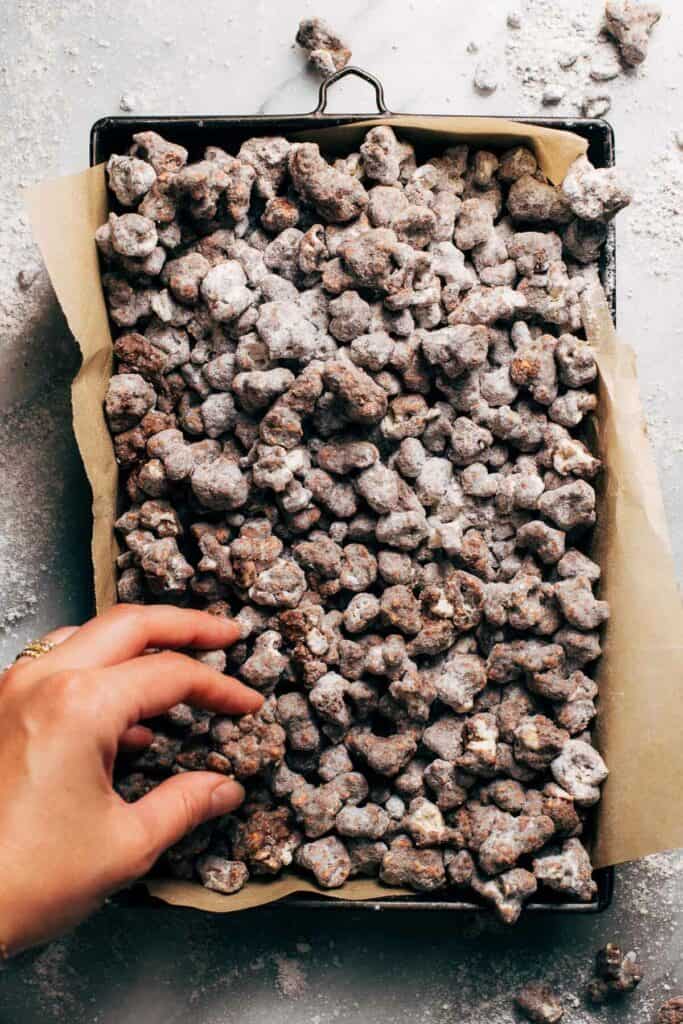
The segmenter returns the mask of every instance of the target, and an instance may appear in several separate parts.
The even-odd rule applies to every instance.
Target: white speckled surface
[[[352,45],[355,62],[381,77],[391,109],[419,113],[539,114],[543,79],[567,82],[566,96],[551,113],[574,116],[581,93],[581,72],[550,74],[560,44],[595,40],[600,0],[481,1],[476,6],[452,0],[348,0],[347,4],[207,0],[191,7],[176,0],[121,0],[114,6],[87,0],[4,0],[0,19],[0,492],[0,664],[25,640],[60,622],[78,622],[88,611],[87,493],[69,429],[68,383],[77,363],[70,336],[39,265],[21,213],[19,189],[36,179],[85,167],[90,124],[104,114],[118,113],[122,93],[137,114],[292,112],[309,110],[316,104],[317,80],[291,43],[300,16],[327,16]],[[683,859],[674,853],[620,869],[615,905],[601,918],[529,919],[511,933],[489,921],[410,915],[269,911],[236,919],[214,919],[180,911],[107,908],[72,937],[0,969],[0,1020],[20,1024],[66,1021],[70,1024],[306,1022],[511,1022],[510,994],[522,979],[544,976],[569,994],[578,992],[596,947],[611,938],[641,950],[647,977],[631,1002],[593,1015],[568,1001],[567,1022],[606,1021],[648,1024],[660,1002],[682,989]],[[681,128],[683,4],[665,0],[665,16],[654,32],[646,66],[609,84],[619,163],[634,179],[637,201],[618,220],[619,330],[637,349],[644,401],[660,470],[678,567],[683,563],[683,402],[683,325],[681,192],[683,157],[674,137]],[[332,94],[332,110],[372,110],[370,93],[361,83],[345,82]],[[492,96],[480,97],[471,86],[476,62],[490,56],[499,63],[501,84]],[[514,6],[522,12],[522,29],[506,28],[506,14]],[[39,272],[27,291],[15,283],[20,269]],[[480,53],[465,52],[472,40]]]

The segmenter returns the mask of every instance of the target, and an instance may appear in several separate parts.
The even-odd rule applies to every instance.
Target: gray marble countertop
[[[292,43],[299,17],[326,16],[351,43],[355,62],[381,77],[391,110],[422,113],[541,114],[538,67],[547,33],[549,50],[557,45],[558,25],[598,24],[600,0],[479,1],[475,6],[451,0],[348,0],[347,4],[207,0],[190,8],[177,0],[122,0],[111,6],[88,0],[5,0],[0,13],[0,542],[0,665],[26,640],[59,623],[79,622],[89,613],[88,492],[71,433],[68,386],[77,365],[75,348],[29,237],[19,191],[30,182],[86,167],[89,127],[101,115],[118,113],[122,95],[137,114],[293,112],[310,110],[317,102],[317,81]],[[607,1021],[647,1024],[664,998],[682,992],[683,857],[668,853],[619,869],[614,905],[601,917],[527,917],[511,932],[484,915],[272,909],[224,918],[165,908],[106,907],[70,937],[0,968],[0,1020],[20,1024],[149,1024],[259,1022],[442,1022],[506,1024],[515,1019],[510,996],[523,980],[544,977],[567,995],[567,1022]],[[644,69],[610,84],[619,163],[633,176],[637,199],[618,223],[618,312],[621,335],[636,348],[645,409],[658,463],[678,568],[683,564],[683,474],[682,245],[680,209],[683,158],[675,136],[681,125],[683,5],[668,0]],[[630,1001],[596,1013],[573,1001],[589,975],[593,952],[608,939],[640,951],[647,977]],[[344,81],[330,98],[332,110],[373,110],[372,96],[362,83]],[[498,65],[502,81],[494,95],[482,98],[471,86],[475,63],[490,56]],[[522,9],[521,40],[532,40],[529,62],[505,21],[513,5]],[[575,116],[578,96],[570,89],[553,114]]]

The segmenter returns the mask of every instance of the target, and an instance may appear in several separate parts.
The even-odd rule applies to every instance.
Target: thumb
[[[243,787],[237,782],[217,773],[202,771],[191,771],[174,776],[166,780],[127,809],[138,818],[139,827],[137,834],[145,847],[140,856],[134,857],[137,862],[150,862],[143,872],[149,869],[161,853],[197,826],[210,819],[231,812],[243,802],[245,795]]]

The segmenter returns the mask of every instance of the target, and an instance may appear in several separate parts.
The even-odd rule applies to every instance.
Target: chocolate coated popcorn
[[[336,34],[322,19],[315,17],[310,19],[305,19],[300,22],[296,36],[296,42],[308,51],[308,58],[310,62],[322,76],[326,77],[345,67],[351,57],[351,52]]]
[[[683,1021],[683,997],[679,996],[671,998],[659,1008],[657,1019],[657,1024],[681,1024]]]
[[[239,777],[248,793],[240,811],[195,833],[166,856],[168,869],[228,895],[254,876],[275,876],[285,869],[306,871],[325,889],[359,875],[426,892],[466,886],[511,924],[540,886],[580,902],[593,900],[596,889],[583,836],[588,809],[597,801],[608,769],[590,740],[598,692],[590,673],[610,609],[599,596],[600,570],[588,555],[602,466],[588,446],[584,423],[597,409],[595,357],[581,333],[582,267],[596,259],[608,220],[630,200],[617,174],[577,160],[561,188],[547,183],[525,146],[501,153],[458,145],[418,166],[414,148],[385,125],[370,129],[356,152],[330,161],[317,145],[276,136],[247,139],[234,155],[213,144],[194,154],[150,131],[135,135],[129,154],[113,155],[106,166],[114,210],[97,234],[106,300],[115,332],[115,368],[104,403],[121,477],[119,600],[131,602],[170,602],[236,618],[242,635],[235,648],[198,655],[206,664],[241,678],[267,697],[260,712],[235,720],[179,706],[154,725],[154,742],[118,771],[121,795],[135,800],[169,774],[201,768]],[[343,65],[349,52],[314,18],[298,34],[324,74]],[[544,1013],[542,994],[529,994],[527,1013]]]
[[[601,1005],[608,1001],[633,991],[643,978],[643,969],[634,951],[623,954],[621,949],[615,943],[608,943],[605,947],[599,950],[595,959],[595,977],[587,987],[586,994],[589,1002],[595,1005]],[[660,1017],[667,1018],[660,1012]]]
[[[622,59],[628,66],[637,66],[643,62],[647,55],[650,34],[662,15],[661,7],[657,4],[652,4],[630,0],[607,0],[605,8],[606,28],[617,42]]]

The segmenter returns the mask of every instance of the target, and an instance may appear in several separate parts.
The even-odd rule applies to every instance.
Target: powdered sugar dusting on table
[[[664,140],[656,152],[652,153],[637,179],[632,211],[626,222],[626,228],[632,238],[632,245],[641,247],[647,254],[644,269],[648,274],[664,278],[679,272],[677,266],[683,245],[683,217],[681,213],[681,201],[683,194],[683,157],[675,141],[672,137]]]
[[[284,956],[275,956],[276,970],[276,985],[278,990],[283,997],[293,999],[300,998],[307,990],[308,984],[302,960]]]
[[[586,0],[526,0],[518,29],[509,29],[505,50],[508,71],[518,80],[524,95],[534,109],[543,108],[547,114],[566,114],[569,110],[581,113],[586,99],[597,93],[618,96],[627,93],[635,87],[637,79],[645,75],[647,65],[637,70],[622,66],[614,39],[604,29],[602,14],[605,5]],[[548,102],[550,90],[560,96],[553,104]]]

